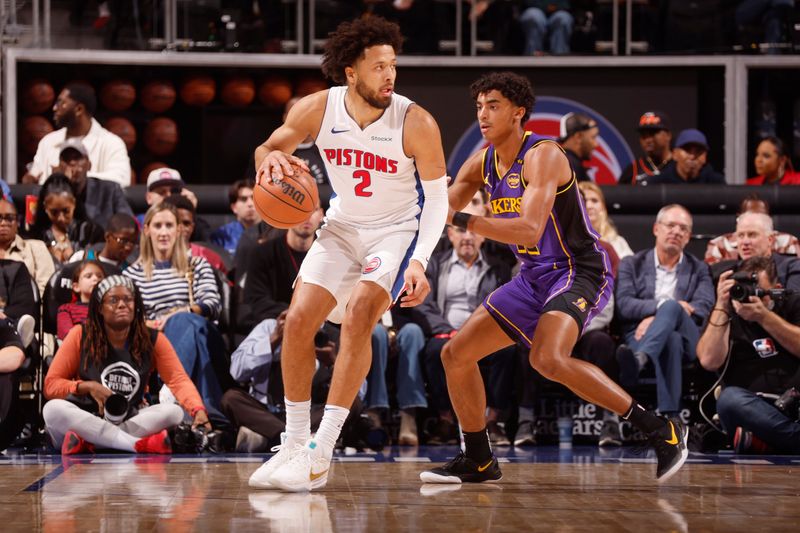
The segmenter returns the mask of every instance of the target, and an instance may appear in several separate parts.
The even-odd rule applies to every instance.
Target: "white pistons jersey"
[[[420,215],[423,198],[423,193],[413,158],[407,157],[403,149],[403,128],[408,108],[413,102],[407,98],[396,94],[392,95],[391,103],[379,119],[362,130],[345,108],[346,86],[330,88],[325,111],[316,144],[322,157],[334,192],[326,216],[330,219],[359,227],[379,227],[392,225],[411,220]]]

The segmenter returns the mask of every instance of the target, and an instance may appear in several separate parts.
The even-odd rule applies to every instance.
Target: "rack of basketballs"
[[[178,79],[161,78],[139,83],[133,80],[118,77],[95,83],[84,80],[75,80],[69,83],[86,83],[94,87],[98,98],[98,109],[95,116],[103,126],[120,137],[126,145],[132,161],[131,184],[143,182],[151,170],[163,166],[170,166],[169,157],[175,153],[181,142],[180,113],[176,112],[177,107],[202,108],[213,103],[240,109],[259,104],[279,111],[294,96],[303,96],[329,87],[323,79],[313,76],[298,76],[294,81],[290,75],[270,75],[258,79],[254,76],[234,74],[217,77],[207,74],[191,74]],[[55,128],[52,123],[52,108],[60,87],[41,77],[36,77],[25,81],[19,94],[19,108],[23,113],[19,124],[18,141],[18,161],[22,167],[33,158],[40,139]]]

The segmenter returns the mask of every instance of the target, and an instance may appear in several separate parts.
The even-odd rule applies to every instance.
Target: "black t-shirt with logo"
[[[730,364],[724,376],[724,384],[731,386],[738,386],[754,392],[781,394],[792,386],[800,386],[800,359],[794,356],[757,323],[745,321],[734,313],[731,319],[730,339],[732,343]],[[774,312],[792,325],[800,325],[800,295],[789,295],[781,302],[776,303]]]

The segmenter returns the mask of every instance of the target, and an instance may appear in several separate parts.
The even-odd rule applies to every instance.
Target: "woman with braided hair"
[[[166,429],[179,424],[184,419],[184,410],[194,418],[193,425],[210,427],[205,407],[195,387],[185,372],[174,350],[164,335],[147,327],[142,300],[130,278],[117,275],[106,278],[97,285],[92,294],[86,324],[74,326],[57,352],[45,380],[45,396],[50,400],[44,408],[45,425],[54,445],[64,454],[93,452],[96,447],[143,453],[171,453],[171,448]],[[148,406],[144,398],[144,392],[153,370],[157,372],[174,393],[181,405],[165,404]],[[116,424],[105,417],[106,402],[112,397],[118,402],[127,403],[127,411]]]

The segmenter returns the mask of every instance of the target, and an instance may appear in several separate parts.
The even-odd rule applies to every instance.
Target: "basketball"
[[[237,76],[229,79],[223,84],[221,92],[221,98],[225,104],[235,107],[244,107],[249,105],[253,102],[256,93],[254,81],[250,78],[245,76]]]
[[[310,174],[293,164],[294,176],[284,176],[280,183],[271,182],[266,184],[266,180],[259,180],[253,191],[253,198],[256,209],[264,222],[276,228],[288,229],[307,220],[319,205],[319,196],[315,180]]]
[[[265,79],[261,84],[258,91],[259,101],[266,106],[279,108],[285,105],[292,97],[292,87],[290,81],[284,77],[280,76],[272,76]]]
[[[144,133],[144,143],[150,152],[157,156],[163,156],[168,155],[173,152],[178,142],[179,137],[177,125],[173,120],[165,117],[159,117],[152,120],[147,126]]]
[[[53,131],[52,125],[46,118],[39,116],[31,116],[22,120],[22,129],[20,137],[20,143],[26,154],[33,156],[36,153],[39,142],[44,136]]]
[[[40,78],[27,81],[24,85],[22,92],[22,106],[25,111],[30,114],[36,114],[43,113],[49,110],[53,104],[55,99],[55,93],[51,84],[47,80]]]
[[[161,80],[154,80],[145,84],[141,90],[141,104],[147,110],[153,113],[162,113],[168,110],[174,105],[177,95],[175,87],[171,81]]]
[[[308,95],[319,91],[329,89],[328,85],[323,79],[315,77],[306,77],[300,79],[297,84],[295,94],[300,97]]]
[[[121,112],[127,110],[134,104],[136,97],[136,90],[134,86],[130,81],[117,79],[105,83],[101,88],[99,96],[100,101],[105,108],[114,112]]]
[[[137,139],[137,134],[136,130],[130,121],[122,117],[110,117],[105,124],[105,128],[121,138],[125,143],[127,151],[130,152],[135,146]]]
[[[183,102],[190,106],[204,106],[213,101],[216,94],[216,84],[213,78],[209,76],[201,75],[187,78],[180,88],[180,96]]]

